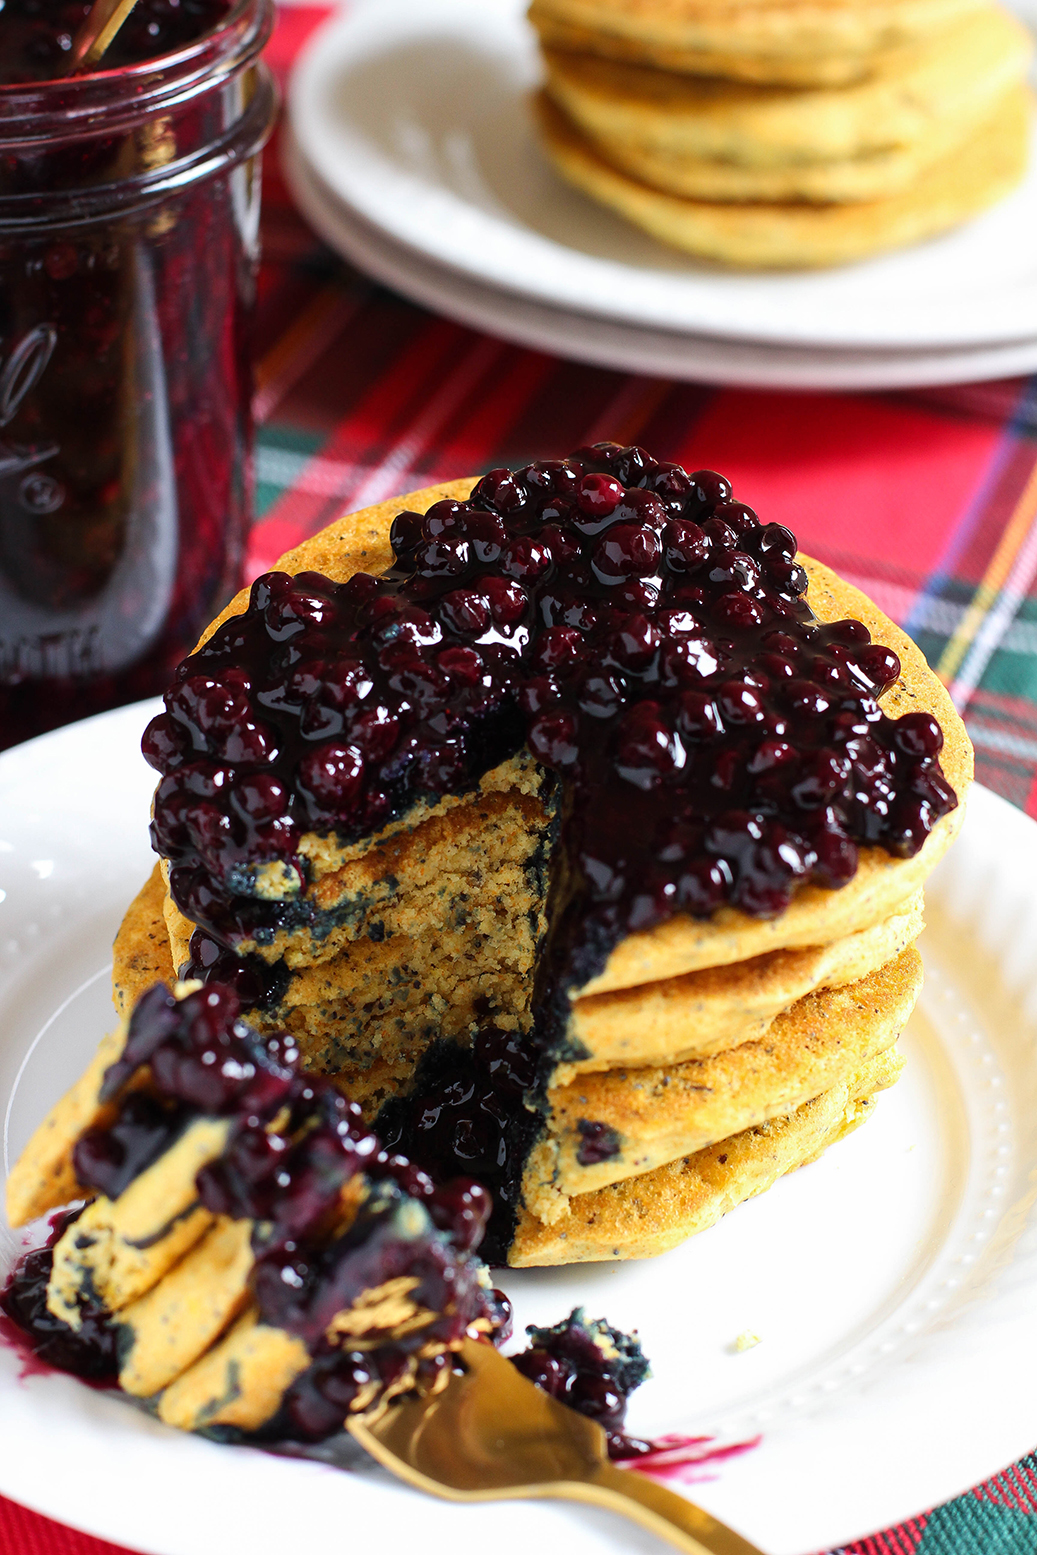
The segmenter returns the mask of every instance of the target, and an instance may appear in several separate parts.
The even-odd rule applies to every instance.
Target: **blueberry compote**
[[[511,1360],[524,1375],[561,1402],[598,1422],[607,1433],[609,1456],[615,1459],[634,1458],[652,1452],[652,1444],[629,1436],[623,1430],[629,1396],[651,1373],[636,1335],[628,1335],[611,1327],[604,1319],[586,1320],[583,1308],[575,1308],[568,1318],[551,1327],[527,1326],[530,1346]]]
[[[228,1117],[234,1125],[225,1152],[197,1175],[198,1198],[212,1212],[253,1221],[253,1294],[262,1319],[302,1339],[314,1358],[311,1367],[294,1383],[266,1434],[278,1438],[318,1439],[340,1428],[351,1406],[364,1407],[384,1389],[405,1384],[433,1385],[459,1342],[473,1331],[492,1338],[502,1330],[505,1314],[474,1255],[490,1212],[487,1190],[469,1179],[437,1186],[425,1172],[383,1149],[354,1106],[327,1080],[305,1076],[292,1039],[284,1034],[258,1036],[240,1017],[240,1003],[234,991],[214,984],[178,1000],[159,984],[141,998],[132,1016],[124,1054],[105,1075],[101,1099],[116,1106],[114,1121],[82,1133],[73,1151],[77,1179],[85,1188],[116,1197],[200,1115]],[[45,1303],[53,1246],[69,1222],[60,1221],[46,1248],[29,1253],[16,1268],[3,1295],[3,1309],[24,1329],[41,1360],[98,1380],[115,1380],[119,1339],[118,1318],[85,1309],[78,1334],[51,1316]],[[403,1333],[371,1323],[357,1344],[336,1339],[333,1319],[363,1295],[401,1277],[414,1282],[410,1300],[425,1317]]]
[[[51,80],[67,72],[73,37],[90,10],[90,0],[6,0],[0,15],[0,85]],[[189,44],[225,16],[231,7],[231,0],[139,0],[104,55],[104,69],[109,70],[146,61]]]
[[[861,844],[910,857],[957,801],[938,764],[943,732],[926,711],[889,719],[877,701],[900,674],[899,658],[853,619],[823,625],[812,616],[794,534],[736,501],[725,477],[655,460],[642,450],[601,443],[560,460],[486,474],[467,501],[439,501],[425,515],[401,511],[390,529],[395,564],[382,577],[267,574],[254,583],[246,612],[229,620],[185,663],[144,739],[145,756],[160,773],[152,831],[155,849],[170,861],[172,897],[196,925],[191,974],[223,976],[237,945],[270,943],[279,928],[322,925],[305,890],[308,869],[298,845],[308,831],[361,840],[421,801],[462,792],[525,744],[561,791],[561,825],[535,1000],[534,1052],[561,1052],[568,990],[595,976],[620,938],[681,913],[704,918],[726,903],[760,918],[777,916],[803,882],[838,889],[854,876]],[[401,1143],[446,1176],[466,1155],[444,1139],[490,1141],[467,1158],[493,1156],[493,1111],[533,1058],[478,1053],[422,1087],[425,1114],[398,1129]],[[587,1151],[609,1148],[590,1131]],[[502,1187],[501,1167],[485,1179]]]
[[[53,1260],[53,1248],[81,1211],[72,1211],[55,1216],[45,1245],[27,1253],[17,1263],[0,1295],[0,1308],[26,1336],[36,1357],[43,1363],[73,1374],[94,1384],[115,1386],[118,1371],[116,1333],[106,1314],[97,1308],[85,1308],[81,1314],[81,1326],[78,1332],[48,1311],[46,1298]]]

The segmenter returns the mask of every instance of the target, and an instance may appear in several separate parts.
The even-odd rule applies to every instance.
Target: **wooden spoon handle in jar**
[[[90,11],[78,30],[73,41],[69,74],[97,65],[133,9],[137,0],[95,0]]]

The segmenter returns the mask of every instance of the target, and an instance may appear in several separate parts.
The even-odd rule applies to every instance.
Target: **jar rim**
[[[53,143],[94,133],[112,134],[177,106],[215,87],[247,67],[257,56],[271,35],[274,19],[274,0],[235,0],[229,12],[209,30],[175,50],[135,64],[42,81],[0,85],[0,146],[5,149]]]
[[[223,174],[260,151],[271,133],[279,104],[279,94],[272,74],[261,60],[255,67],[253,87],[242,115],[214,139],[162,167],[112,182],[66,191],[28,191],[13,195],[0,195],[0,239],[6,241],[28,236],[37,238],[44,233],[69,232],[101,222],[132,217],[186,191],[205,180]]]

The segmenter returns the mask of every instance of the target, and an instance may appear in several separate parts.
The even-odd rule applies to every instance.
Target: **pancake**
[[[887,919],[832,943],[804,949],[775,951],[752,959],[614,992],[579,998],[573,1004],[571,1035],[586,1050],[585,1058],[556,1066],[552,1078],[553,1085],[567,1085],[578,1075],[629,1064],[670,1064],[713,1055],[764,1036],[778,1016],[814,990],[837,988],[857,982],[892,961],[914,942],[923,927],[921,893]]]
[[[631,933],[611,952],[603,969],[574,994],[574,998],[603,993],[743,961],[781,949],[825,945],[878,923],[915,895],[960,828],[965,811],[962,805],[940,820],[914,858],[896,858],[879,848],[863,848],[855,876],[837,892],[802,886],[780,917],[764,920],[725,906],[704,921],[677,914],[648,931]],[[867,626],[875,640],[891,647],[901,659],[902,675],[882,699],[882,708],[893,718],[924,707],[936,716],[945,732],[941,763],[951,787],[963,795],[974,773],[971,743],[946,691],[915,644],[864,595],[821,564],[800,555],[809,577],[808,604],[822,623],[852,617]],[[359,570],[377,574],[392,564],[388,527],[401,507],[423,511],[442,498],[465,499],[476,483],[470,478],[427,488],[344,517],[280,558],[277,569],[293,574],[312,570],[343,582]],[[316,887],[328,875],[402,832],[416,830],[427,817],[419,809],[354,848],[337,846],[332,838],[314,838],[311,845]],[[183,955],[193,926],[167,898],[167,919],[174,958]],[[242,590],[200,638],[204,644],[218,627],[247,608],[248,591]],[[276,936],[271,947],[243,946],[273,960],[286,946],[286,937]],[[468,803],[465,799],[445,795],[436,809],[448,814]],[[513,781],[514,766],[502,767],[503,781]],[[534,781],[524,775],[519,781],[527,793]],[[483,779],[482,789],[496,780],[492,772]]]
[[[655,1257],[711,1227],[738,1204],[765,1191],[787,1173],[818,1158],[832,1144],[845,1137],[871,1114],[876,1094],[894,1084],[903,1069],[903,1058],[894,1048],[872,1060],[857,1073],[785,1117],[772,1120],[709,1147],[689,1157],[570,1200],[567,1215],[550,1226],[521,1208],[508,1262],[516,1268]]]
[[[862,80],[878,70],[896,65],[903,53],[981,6],[982,0],[899,0],[884,4],[698,4],[660,0],[533,0],[529,15],[543,42],[551,47],[665,69],[672,72],[793,85],[840,85]]]
[[[250,1222],[219,1216],[201,1240],[148,1292],[121,1310],[119,1322],[124,1334],[118,1385],[137,1398],[150,1398],[162,1392],[206,1352],[250,1303],[249,1283],[254,1267]]]
[[[686,155],[674,156],[624,142],[595,141],[608,163],[645,185],[666,194],[697,201],[742,204],[774,204],[805,203],[818,206],[868,203],[893,197],[914,187],[934,165],[964,143],[974,126],[967,120],[960,123],[952,120],[931,131],[910,147],[899,147],[826,163],[812,162],[789,167],[750,166]]]
[[[543,46],[559,53],[570,53],[582,58],[592,55],[617,64],[651,68],[668,74],[745,83],[757,86],[790,88],[843,87],[866,81],[879,72],[909,63],[917,46],[913,43],[867,53],[796,55],[682,49],[650,44],[557,21],[534,5],[529,12]]]
[[[913,903],[910,911],[847,940],[806,952],[778,952],[762,960],[692,975],[687,981],[698,987],[703,1036],[694,1054],[654,1054],[651,1046],[652,1012],[675,997],[672,986],[653,984],[583,1002],[609,1012],[616,1032],[639,1032],[635,1054],[655,1067],[632,1068],[629,1040],[626,1057],[598,1053],[578,1064],[559,1066],[547,1095],[547,1134],[526,1165],[523,1201],[545,1222],[558,1217],[563,1198],[648,1169],[789,1110],[825,1090],[896,1040],[912,1009],[921,983],[920,960],[910,946],[922,926],[919,908]],[[755,997],[768,1012],[757,1030],[720,1025],[712,1014],[725,1003]],[[615,1136],[616,1154],[595,1166],[580,1166],[577,1160],[587,1120]],[[325,1072],[337,1072],[353,1098],[365,1101],[363,1080],[345,1057],[338,1068],[329,1063]],[[147,886],[126,918],[131,922],[155,894]],[[157,955],[147,982],[163,977],[165,968]],[[664,1030],[692,1034],[677,1015]],[[116,980],[121,979],[122,935],[115,946]],[[388,1077],[382,1072],[376,1102],[383,1100]],[[407,1083],[403,1069],[396,1083]]]
[[[651,1068],[611,1070],[582,1076],[565,1087],[547,1090],[546,1132],[530,1153],[523,1181],[523,1204],[538,1218],[550,1224],[565,1214],[568,1199],[649,1171],[775,1117],[785,1115],[843,1080],[895,1044],[909,1018],[922,986],[921,958],[911,947],[896,960],[848,987],[809,994],[778,1017],[765,1037],[711,1057]],[[597,1139],[609,1139],[609,1153],[603,1160],[581,1160],[589,1125]]]
[[[886,919],[831,943],[795,950],[777,950],[748,960],[574,1000],[570,1034],[587,1056],[555,1066],[553,1084],[566,1085],[578,1075],[620,1065],[677,1063],[718,1053],[763,1036],[778,1015],[814,989],[842,987],[857,981],[899,956],[917,937],[923,926],[920,893]],[[162,932],[165,886],[158,866],[129,908],[114,944],[113,996],[118,1014],[127,1014],[140,994],[155,983],[176,978],[167,936]],[[318,998],[294,1021],[290,1003],[279,1008],[293,1026],[311,1065],[320,1072],[335,1073],[336,1048],[340,1062],[357,1052],[342,1028],[347,1009]],[[358,983],[342,995],[342,1005],[371,1003],[376,991],[384,998],[384,970],[378,969],[384,946],[370,946],[373,965],[366,972],[357,956]],[[142,928],[146,933],[151,955],[145,960],[136,949]],[[290,983],[286,1001],[294,998],[304,975]]]
[[[139,1174],[115,1202],[103,1196],[95,1198],[56,1244],[48,1309],[75,1331],[81,1326],[83,1308],[97,1300],[110,1312],[120,1311],[152,1288],[214,1224],[214,1218],[198,1201],[195,1179],[201,1168],[221,1155],[230,1143],[231,1123],[223,1118],[198,1118],[155,1163]]]
[[[156,863],[144,886],[127,909],[115,939],[112,990],[116,1015],[127,1020],[139,996],[156,982],[172,983],[177,979],[165,917],[167,894],[166,883],[160,864]]]
[[[651,188],[611,165],[587,137],[550,101],[542,97],[536,108],[543,144],[557,171],[570,183],[670,246],[706,259],[748,269],[790,269],[840,265],[915,243],[951,229],[1000,200],[1021,182],[1028,164],[1032,98],[1026,87],[1009,92],[992,117],[964,145],[933,163],[916,184],[889,198],[851,204],[735,203],[686,199]]]
[[[816,164],[853,164],[898,151],[927,153],[932,140],[957,128],[964,140],[971,126],[989,116],[1005,89],[1024,80],[1034,47],[1029,32],[1017,19],[993,6],[967,15],[860,84],[837,89],[791,90],[749,86],[720,79],[689,79],[662,71],[610,63],[598,58],[546,50],[547,90],[559,107],[611,157],[653,154],[662,166],[691,158],[696,165],[718,162],[758,173],[804,173]]]

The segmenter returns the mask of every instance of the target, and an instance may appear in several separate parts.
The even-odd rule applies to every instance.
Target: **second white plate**
[[[1024,186],[990,212],[944,237],[892,255],[829,271],[748,275],[728,272],[670,250],[562,183],[536,144],[527,104],[539,71],[534,39],[522,16],[525,0],[363,0],[315,33],[297,63],[288,98],[293,130],[308,164],[335,195],[387,236],[465,276],[550,305],[643,327],[802,346],[871,349],[972,347],[1037,338],[1037,163]]]
[[[339,201],[307,163],[290,130],[283,139],[283,169],[297,204],[321,238],[360,269],[421,304],[465,324],[528,347],[595,365],[678,380],[797,390],[908,388],[1005,378],[1037,371],[1037,339],[980,347],[886,352],[786,346],[745,340],[717,338],[639,326],[561,308],[497,288],[438,263],[391,238]]]

